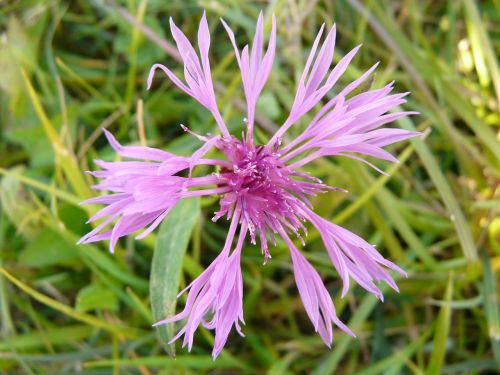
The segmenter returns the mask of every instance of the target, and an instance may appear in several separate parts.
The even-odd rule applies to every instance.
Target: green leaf
[[[182,200],[174,207],[160,227],[151,267],[150,288],[152,310],[155,321],[161,320],[175,313],[176,299],[184,256],[194,225],[200,214],[200,202],[199,198]],[[173,346],[167,344],[173,336],[173,324],[158,326],[158,332],[160,340],[165,343],[167,352],[172,355],[176,354]]]
[[[145,356],[138,358],[127,358],[98,360],[94,361],[89,361],[84,364],[85,368],[106,367],[117,365],[121,367],[122,366],[135,367],[139,366],[160,367],[166,369],[181,368],[207,370],[212,369],[237,368],[245,368],[243,364],[233,358],[226,356],[222,356],[215,361],[208,355],[197,355],[191,354],[189,355],[184,355],[173,358],[162,356],[153,356],[149,357]]]
[[[441,374],[446,354],[446,342],[449,335],[451,320],[451,306],[453,290],[453,274],[450,272],[444,298],[447,303],[440,310],[436,326],[432,353],[426,373],[429,374]]]
[[[24,265],[30,267],[44,267],[58,264],[59,265],[70,265],[75,263],[75,260],[78,260],[78,253],[75,244],[69,242],[64,239],[55,231],[49,228],[44,228],[26,247],[21,253],[19,257],[19,262]]]
[[[21,290],[39,302],[65,315],[74,319],[85,323],[90,326],[108,331],[109,332],[118,335],[122,335],[134,338],[144,334],[144,333],[137,329],[122,325],[112,324],[99,319],[94,316],[79,312],[69,306],[51,298],[41,293],[30,287],[9,273],[4,268],[0,267],[0,273]]]
[[[92,193],[86,181],[76,158],[72,151],[66,147],[42,105],[39,95],[35,90],[31,81],[26,72],[22,70],[22,75],[25,82],[26,88],[38,118],[45,132],[47,137],[50,141],[53,149],[58,158],[61,167],[71,185],[78,196],[82,198],[92,197]]]
[[[387,356],[381,360],[365,368],[361,371],[357,372],[358,375],[387,374],[390,373],[389,371],[397,373],[401,373],[401,369],[408,360],[415,352],[426,344],[426,342],[432,331],[430,326],[421,334],[417,340],[412,342],[402,349],[396,351],[392,354]]]
[[[105,309],[115,311],[118,309],[118,302],[116,294],[101,285],[96,284],[92,284],[79,291],[76,302],[75,310],[79,312],[85,312],[98,309]]]
[[[108,253],[104,252],[92,244],[83,244],[74,247],[78,252],[79,256],[88,264],[92,264],[115,278],[115,279],[141,290],[147,290],[148,282],[140,276],[133,273],[123,265],[117,262],[116,258],[112,256]],[[60,227],[56,220],[46,220],[44,223],[52,229],[58,231],[59,235],[71,243],[76,243],[79,237],[66,229]]]
[[[498,294],[498,290],[495,277],[491,267],[490,260],[487,253],[485,251],[482,256],[482,260],[484,279],[483,283],[484,293],[484,307],[485,309],[488,327],[488,331],[493,351],[493,355],[499,367],[500,367],[500,312]]]
[[[18,178],[24,169],[23,167],[16,167],[9,170],[0,169],[0,175],[5,175],[0,182],[0,201],[1,209],[17,228],[17,233],[21,234],[28,238],[33,238],[39,229],[37,223],[38,223],[39,213],[36,206],[25,189]]]
[[[48,333],[46,337],[50,344],[54,345],[58,345],[83,339],[91,335],[94,329],[88,325],[69,325],[67,326],[50,328],[47,332]],[[30,332],[8,338],[0,342],[0,350],[5,351],[15,349],[20,349],[24,350],[42,347],[46,345],[46,343],[37,330],[33,332]]]
[[[450,219],[453,223],[456,229],[457,235],[460,241],[464,255],[470,265],[472,271],[477,262],[478,256],[476,247],[472,238],[471,232],[469,228],[464,214],[446,178],[441,170],[435,157],[432,152],[425,143],[417,139],[412,139],[411,142],[415,149],[446,206],[450,214]],[[404,129],[415,131],[416,129],[412,123],[407,119],[399,119],[398,121]]]
[[[345,354],[349,349],[349,345],[354,338],[351,336],[341,333],[337,336],[335,349],[328,353],[316,368],[311,373],[314,375],[329,374],[333,374]],[[368,294],[363,299],[352,316],[348,324],[349,327],[358,335],[364,323],[379,301],[372,295]],[[388,289],[387,284],[383,284],[379,287],[382,293],[386,293]]]
[[[477,4],[471,0],[463,0],[465,13],[464,14],[465,16],[467,29],[471,40],[471,46],[476,63],[476,68],[478,71],[479,81],[486,86],[488,86],[490,77],[491,76],[496,93],[498,106],[500,106],[500,71],[497,57],[495,55],[494,47],[491,43],[484,25],[485,22],[481,19]],[[477,59],[481,61],[478,65]]]

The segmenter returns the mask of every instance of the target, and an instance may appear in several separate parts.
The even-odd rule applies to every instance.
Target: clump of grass
[[[499,140],[500,76],[497,58],[500,47],[495,26],[500,18],[498,2],[370,1],[262,2],[98,1],[19,1],[5,3],[0,11],[0,253],[0,373],[142,373],[330,373],[383,374],[412,373],[483,373],[500,367],[500,324],[498,279],[500,274],[500,144]],[[164,223],[159,233],[139,242],[124,240],[111,257],[103,244],[76,246],[75,242],[87,229],[84,223],[94,209],[77,204],[91,195],[92,179],[81,171],[92,169],[94,158],[110,159],[112,152],[100,135],[102,127],[113,129],[121,141],[145,143],[186,154],[197,145],[177,125],[182,122],[198,133],[214,132],[215,127],[204,110],[163,81],[153,93],[144,90],[148,67],[159,60],[179,69],[178,59],[165,36],[170,15],[192,36],[203,8],[211,21],[213,68],[223,116],[233,131],[241,127],[241,91],[232,49],[222,28],[214,21],[221,16],[238,27],[238,33],[251,35],[258,12],[277,13],[279,58],[259,109],[259,137],[263,140],[281,122],[293,98],[290,93],[303,64],[305,54],[320,23],[338,23],[337,59],[361,41],[364,46],[345,76],[348,81],[375,60],[382,61],[371,83],[376,88],[395,78],[400,91],[412,91],[407,108],[421,112],[421,116],[401,120],[398,126],[423,131],[427,136],[395,149],[402,163],[387,168],[389,176],[379,176],[364,167],[346,160],[326,159],[313,165],[315,175],[351,191],[349,197],[332,192],[316,198],[320,213],[368,238],[385,254],[405,267],[411,277],[398,281],[402,293],[388,293],[384,305],[357,288],[340,300],[338,275],[333,271],[316,232],[307,238],[307,255],[327,282],[339,314],[360,337],[355,340],[338,332],[332,351],[324,347],[308,321],[294,287],[289,258],[284,248],[274,248],[272,261],[262,268],[259,250],[248,244],[243,254],[246,339],[231,334],[227,347],[216,362],[211,360],[212,335],[206,331],[199,332],[191,355],[179,349],[175,359],[165,352],[169,329],[156,333],[151,327],[154,318],[174,308],[168,304],[163,311],[149,307],[157,289],[170,304],[179,288],[196,276],[221,248],[225,229],[207,220],[215,203],[205,199],[177,209],[175,218]],[[178,221],[191,223],[185,233],[174,230]],[[172,260],[163,274],[158,265],[163,258]]]

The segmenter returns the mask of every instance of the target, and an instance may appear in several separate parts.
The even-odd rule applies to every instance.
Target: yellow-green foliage
[[[102,0],[0,0],[0,374],[198,374],[202,373],[297,374],[480,374],[500,368],[499,280],[500,276],[500,70],[500,1],[286,0],[266,1]],[[104,243],[76,246],[76,240],[90,228],[84,223],[96,208],[77,204],[92,195],[93,179],[83,171],[94,168],[93,159],[113,160],[114,154],[102,137],[101,127],[110,128],[122,143],[141,142],[186,155],[199,145],[178,126],[181,122],[202,135],[217,129],[207,112],[165,80],[149,93],[145,88],[148,68],[159,61],[179,72],[182,68],[169,49],[168,17],[172,17],[191,38],[204,8],[207,12],[212,34],[211,56],[221,112],[233,135],[242,131],[240,78],[229,41],[217,19],[223,16],[237,31],[238,40],[248,40],[260,9],[266,12],[266,27],[270,27],[270,14],[276,12],[278,23],[278,59],[259,104],[257,137],[261,142],[283,121],[312,40],[322,22],[337,24],[336,61],[357,44],[364,45],[338,86],[342,87],[376,61],[382,62],[370,83],[376,88],[396,79],[398,91],[412,91],[405,109],[422,113],[399,121],[397,126],[424,132],[426,137],[397,145],[391,149],[402,161],[398,164],[376,163],[390,175],[379,175],[365,166],[345,159],[324,159],[311,166],[310,171],[330,184],[348,189],[350,194],[330,192],[313,200],[320,214],[376,243],[379,251],[409,271],[409,279],[399,279],[400,293],[387,292],[383,305],[358,287],[351,290],[345,299],[340,299],[339,280],[314,230],[306,238],[305,255],[318,269],[333,297],[338,314],[358,335],[357,340],[337,331],[331,351],[323,345],[306,316],[293,283],[290,258],[282,243],[271,249],[273,259],[263,267],[259,248],[248,244],[243,251],[245,339],[231,333],[226,348],[215,362],[211,358],[212,333],[200,329],[191,355],[178,346],[175,359],[165,352],[171,328],[152,329],[153,317],[174,311],[176,292],[197,276],[221,249],[227,225],[208,220],[216,208],[215,199],[204,199],[180,206],[159,230],[142,241],[122,240],[112,256]],[[291,131],[291,138],[300,133],[305,121]]]

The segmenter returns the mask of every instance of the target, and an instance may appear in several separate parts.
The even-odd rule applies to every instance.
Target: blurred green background
[[[310,374],[493,374],[500,368],[499,280],[500,276],[500,144],[499,140],[500,76],[498,57],[500,49],[500,1],[278,0],[272,2],[131,0],[11,1],[0,1],[0,335],[0,374]],[[355,340],[337,330],[332,350],[327,349],[313,330],[296,291],[287,250],[281,245],[272,249],[273,260],[263,267],[259,248],[247,244],[243,254],[245,338],[232,333],[222,354],[215,362],[211,360],[212,333],[199,329],[191,355],[178,346],[175,359],[164,352],[165,346],[153,327],[152,311],[170,303],[177,290],[199,274],[221,248],[227,225],[209,221],[217,206],[214,198],[182,205],[157,233],[140,242],[129,238],[119,243],[115,256],[108,253],[106,243],[76,246],[77,239],[91,228],[84,223],[96,207],[81,207],[77,203],[91,195],[92,178],[81,171],[94,169],[93,159],[113,160],[115,156],[99,129],[108,127],[122,143],[144,143],[186,155],[200,144],[180,130],[180,122],[202,134],[217,129],[208,112],[158,74],[153,91],[144,89],[150,65],[160,61],[181,74],[183,69],[172,52],[168,23],[170,15],[193,41],[203,8],[207,13],[212,35],[211,60],[221,111],[233,135],[242,131],[241,84],[232,48],[218,20],[222,16],[235,30],[240,46],[250,40],[260,8],[265,11],[268,30],[272,11],[278,18],[278,42],[276,63],[258,106],[260,128],[256,136],[263,142],[286,116],[308,51],[321,24],[337,24],[336,61],[357,44],[364,45],[334,91],[344,86],[377,61],[382,61],[370,83],[376,88],[396,79],[398,91],[412,91],[405,109],[419,111],[421,115],[399,121],[396,126],[423,131],[427,137],[399,144],[391,149],[401,160],[400,164],[376,163],[391,175],[381,176],[359,163],[344,159],[324,159],[309,167],[310,172],[331,184],[348,189],[350,194],[330,193],[315,198],[314,204],[322,215],[375,243],[380,252],[406,269],[410,278],[399,280],[400,295],[387,290],[384,304],[357,286],[340,300],[339,280],[315,231],[310,232],[304,252],[325,280],[340,317],[359,335]],[[168,298],[151,310],[151,298]],[[299,133],[305,122],[291,130],[291,137]],[[151,265],[153,254],[166,261]],[[149,291],[150,269],[154,283]]]

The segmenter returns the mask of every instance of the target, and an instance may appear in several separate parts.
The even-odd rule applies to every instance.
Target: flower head
[[[137,238],[145,237],[160,223],[179,200],[195,196],[220,195],[220,206],[212,220],[225,217],[231,221],[225,245],[220,254],[206,270],[185,289],[189,294],[183,311],[156,324],[164,324],[186,319],[186,323],[172,341],[184,336],[184,345],[191,349],[194,333],[200,324],[215,331],[214,358],[221,352],[233,325],[241,336],[243,286],[240,265],[241,254],[246,236],[261,247],[265,263],[272,257],[268,242],[275,244],[277,235],[282,238],[290,250],[296,283],[307,313],[315,329],[329,347],[332,342],[332,323],[348,334],[353,332],[337,318],[332,300],[319,275],[291,240],[290,235],[294,235],[304,244],[301,233],[307,233],[306,222],[314,226],[320,234],[328,254],[343,283],[342,296],[347,293],[352,279],[379,298],[384,299],[376,282],[383,281],[397,291],[396,285],[388,270],[405,275],[403,270],[380,255],[374,247],[353,233],[314,214],[310,198],[328,190],[342,190],[328,185],[300,169],[322,156],[342,156],[359,160],[384,173],[363,158],[367,156],[393,162],[398,160],[382,147],[415,136],[419,133],[381,126],[414,112],[387,113],[403,103],[405,94],[392,94],[393,85],[353,94],[375,69],[375,65],[325,103],[298,137],[285,144],[281,142],[288,130],[322,101],[345,71],[359,48],[352,49],[332,68],[336,28],[330,30],[322,44],[323,25],[315,40],[298,85],[294,101],[287,119],[267,144],[255,144],[253,135],[256,104],[271,71],[276,49],[276,22],[273,15],[268,45],[264,50],[264,20],[261,12],[251,49],[246,45],[240,53],[234,34],[223,20],[223,25],[229,35],[242,76],[243,88],[247,103],[246,128],[241,140],[230,134],[217,106],[208,57],[210,38],[205,13],[201,20],[198,32],[198,54],[184,34],[170,21],[170,27],[184,64],[184,82],[165,66],[156,63],[152,68],[148,80],[148,89],[157,69],[162,70],[176,86],[195,99],[212,113],[222,135],[200,136],[183,127],[203,143],[190,157],[179,156],[154,148],[120,145],[109,132],[105,132],[112,147],[123,157],[141,161],[95,162],[102,170],[90,173],[103,181],[94,187],[111,193],[85,202],[107,205],[88,221],[107,218],[81,239],[81,243],[109,239],[111,252],[121,237],[146,228]],[[200,165],[217,166],[217,172],[207,176],[192,177],[193,168]],[[225,157],[220,159],[204,158],[212,148],[218,149]],[[102,230],[113,221],[115,226],[110,230]]]

